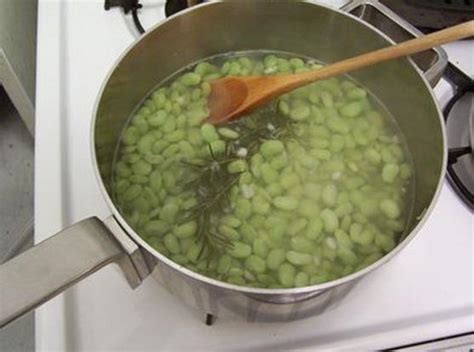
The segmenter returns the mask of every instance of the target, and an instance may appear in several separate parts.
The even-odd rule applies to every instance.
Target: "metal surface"
[[[264,289],[236,286],[205,277],[178,265],[157,252],[140,238],[119,214],[106,190],[110,188],[113,157],[122,128],[131,114],[144,97],[160,82],[174,72],[191,63],[209,56],[233,51],[259,49],[287,51],[316,58],[324,62],[332,62],[386,46],[391,42],[387,37],[356,18],[334,10],[305,2],[283,1],[274,2],[242,0],[210,3],[187,10],[151,29],[120,58],[104,83],[97,105],[91,140],[99,178],[107,201],[121,225],[144,250],[150,266],[155,266],[154,275],[165,287],[191,305],[216,315],[235,314],[251,320],[290,320],[321,312],[339,300],[359,278],[391,259],[414,237],[431,212],[444,176],[446,161],[444,127],[431,90],[410,60],[399,60],[378,65],[357,72],[351,75],[377,96],[393,115],[406,138],[415,166],[414,215],[402,241],[393,251],[369,267],[351,275],[331,282],[309,287],[290,289]],[[206,36],[195,29],[206,27]]]
[[[50,299],[78,281],[84,278],[106,265],[113,262],[120,263],[127,277],[131,277],[132,269],[126,266],[123,259],[126,254],[102,222],[95,218],[90,218],[75,224],[65,229],[56,235],[0,266],[0,295],[2,303],[0,307],[0,327],[4,326],[25,313]]]
[[[380,30],[397,43],[418,37],[423,34],[409,23],[377,0],[354,0],[342,7],[342,10],[346,11],[362,19]],[[413,60],[422,71],[432,87],[436,85],[441,78],[448,61],[446,53],[441,47],[437,47],[411,56]]]

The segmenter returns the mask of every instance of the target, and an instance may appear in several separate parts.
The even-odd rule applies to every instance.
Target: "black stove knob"
[[[189,7],[193,5],[195,5],[204,2],[204,0],[191,0],[193,1],[187,0],[167,0],[165,6],[165,15],[168,17]]]

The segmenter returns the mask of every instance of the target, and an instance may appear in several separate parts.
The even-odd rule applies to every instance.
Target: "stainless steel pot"
[[[429,85],[410,60],[400,60],[379,65],[353,73],[354,77],[377,96],[393,114],[406,138],[415,163],[414,215],[407,228],[402,242],[390,253],[369,267],[343,278],[316,286],[288,289],[264,289],[236,286],[199,275],[169,260],[144,242],[125,221],[114,205],[109,192],[111,168],[121,130],[134,109],[158,83],[180,68],[205,57],[236,50],[266,49],[292,52],[313,57],[325,62],[335,61],[389,45],[390,41],[382,34],[356,18],[335,10],[305,2],[290,0],[269,1],[240,0],[204,4],[186,11],[156,26],[132,45],[113,67],[102,88],[97,103],[92,126],[91,145],[98,180],[113,215],[103,222],[95,218],[87,219],[68,228],[0,267],[0,324],[4,325],[105,265],[114,262],[119,264],[132,287],[138,286],[150,273],[175,295],[194,307],[217,316],[236,315],[248,320],[289,320],[320,313],[341,299],[359,279],[393,258],[412,240],[430,213],[438,195],[445,170],[446,158],[445,134],[440,113]]]

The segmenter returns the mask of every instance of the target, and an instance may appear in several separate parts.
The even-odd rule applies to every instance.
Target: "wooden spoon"
[[[290,74],[271,76],[251,76],[243,77],[231,76],[216,80],[211,82],[211,91],[208,101],[210,116],[207,121],[214,124],[224,123],[239,117],[268,102],[274,98],[297,88],[313,82],[356,70],[367,66],[420,52],[445,43],[465,38],[474,35],[474,20],[415,39],[334,63],[317,70],[295,74]]]

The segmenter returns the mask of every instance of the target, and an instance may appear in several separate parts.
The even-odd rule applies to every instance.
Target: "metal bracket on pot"
[[[341,10],[352,14],[370,24],[381,31],[397,43],[422,36],[421,32],[391,10],[377,0],[354,0],[340,8]],[[439,82],[447,65],[448,61],[446,52],[441,47],[437,47],[412,56],[413,61],[424,74],[429,83],[433,87]]]
[[[133,289],[139,286],[145,278],[149,275],[151,271],[149,267],[146,263],[145,259],[139,247],[127,234],[118,223],[114,216],[110,216],[103,221],[103,223],[112,233],[115,238],[122,248],[126,255],[121,256],[117,262],[121,268],[129,284]]]

